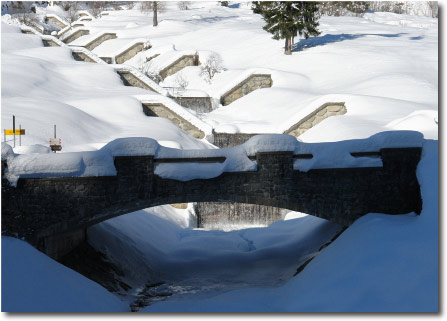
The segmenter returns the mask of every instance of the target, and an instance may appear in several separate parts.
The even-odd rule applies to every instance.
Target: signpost
[[[14,130],[16,131],[9,129],[5,129],[4,132],[4,140],[6,144],[6,136],[9,135],[14,135],[15,138],[15,135],[19,135],[19,143],[21,147],[21,136],[24,135],[25,135],[25,129],[21,129],[21,128],[19,129]]]
[[[62,149],[61,142],[61,138],[57,138],[56,135],[56,125],[54,125],[54,138],[50,138],[50,140],[49,141],[51,150],[56,153],[56,151],[61,151]]]

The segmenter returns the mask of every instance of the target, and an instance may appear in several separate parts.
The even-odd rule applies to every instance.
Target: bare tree
[[[79,3],[75,1],[71,1],[67,7],[66,5],[66,18],[69,23],[72,23],[77,20],[79,16],[78,11],[79,13]]]
[[[129,9],[133,9],[135,5],[135,1],[126,1],[127,8]]]
[[[157,69],[153,66],[152,61],[148,61],[139,67],[139,69],[140,71],[152,80],[158,84],[162,81],[163,81],[163,79],[160,74],[158,69]]]
[[[178,3],[177,1],[178,8],[181,10],[188,10],[190,5],[191,5],[191,2],[189,1],[179,1]]]
[[[107,3],[103,1],[91,1],[89,2],[88,3],[88,12],[93,16],[96,18],[100,16],[101,12],[105,10],[106,6]]]
[[[221,72],[223,69],[223,63],[221,58],[218,54],[214,53],[208,57],[208,58],[205,63],[201,66],[200,76],[205,76],[205,80],[209,83],[211,83],[212,78],[216,75],[214,74]]]
[[[438,1],[428,1],[428,6],[432,17],[434,18],[438,18]]]
[[[144,1],[140,3],[140,11],[147,14],[151,12],[153,13],[153,25],[154,27],[158,26],[158,12],[164,11],[165,7],[165,3],[162,1]]]
[[[112,7],[115,11],[122,10],[121,6],[121,2],[117,1],[112,1],[111,4]]]
[[[189,83],[186,78],[182,72],[177,72],[175,80],[175,84],[183,90],[185,90],[187,87]]]

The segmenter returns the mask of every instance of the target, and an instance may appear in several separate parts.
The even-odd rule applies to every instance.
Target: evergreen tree
[[[265,30],[273,34],[273,39],[285,39],[285,55],[291,55],[292,39],[298,35],[303,36],[307,39],[311,36],[318,36],[320,33],[317,28],[319,26],[318,19],[318,7],[316,2],[296,1],[287,2],[283,1],[270,1],[268,2],[258,1],[253,2],[252,10],[256,13],[261,14],[267,24],[262,28]]]

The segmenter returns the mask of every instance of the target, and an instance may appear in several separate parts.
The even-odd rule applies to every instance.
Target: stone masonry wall
[[[163,78],[165,78],[169,76],[174,74],[184,68],[188,66],[198,66],[199,64],[199,59],[197,55],[184,55],[168,66],[159,72],[160,76]]]
[[[293,170],[294,154],[290,152],[257,153],[255,159],[259,170],[251,172],[226,172],[215,178],[184,181],[162,178],[154,174],[154,166],[159,161],[152,156],[115,157],[116,176],[100,177],[18,179],[17,187],[9,186],[2,177],[2,234],[22,237],[43,251],[47,251],[45,242],[52,238],[59,239],[71,232],[76,239],[82,239],[81,229],[105,220],[141,209],[164,204],[195,202],[232,202],[265,205],[307,213],[347,226],[364,214],[372,213],[402,214],[412,212],[421,213],[422,203],[416,170],[421,154],[421,148],[404,148],[400,149],[381,149],[379,153],[383,162],[383,167],[328,169],[316,169],[305,172]],[[201,160],[187,160],[195,163]],[[73,243],[72,239],[65,244]]]
[[[81,37],[82,36],[87,35],[89,34],[89,30],[83,29],[79,29],[81,30],[76,31],[72,34],[63,40],[62,41],[67,44]]]
[[[266,74],[254,74],[249,77],[230,90],[221,97],[221,104],[225,106],[246,95],[255,90],[263,88],[268,88],[272,86],[273,82],[270,75]]]
[[[186,120],[169,109],[161,103],[142,103],[143,111],[147,116],[156,117],[160,117],[167,118],[177,126],[192,136],[196,138],[201,139],[205,137],[205,134],[199,129]]]
[[[341,115],[346,114],[347,111],[344,103],[341,102],[333,103],[330,102],[323,105],[313,112],[304,118],[299,122],[284,132],[284,134],[288,134],[297,137],[299,136],[325,119],[332,116]]]
[[[241,224],[269,225],[275,221],[283,219],[285,215],[288,211],[280,208],[255,204],[236,203],[228,202],[224,203],[212,202],[199,202],[194,204],[195,212],[197,216],[199,228],[211,228],[220,227],[224,224],[234,225]]]
[[[103,34],[86,45],[84,47],[89,50],[91,51],[92,50],[104,42],[111,39],[115,39],[117,38],[116,34],[112,33],[106,33],[104,34]]]
[[[124,84],[124,85],[137,87],[155,92],[157,92],[155,90],[145,83],[132,73],[127,71],[117,71],[117,72],[120,76]]]
[[[115,57],[115,61],[117,64],[121,64],[135,56],[138,53],[144,50],[144,43],[140,42],[135,44],[123,52],[119,54]]]
[[[52,40],[46,40],[42,39],[43,45],[46,47],[59,47],[59,44],[58,44]]]
[[[212,103],[212,98],[210,97],[172,97],[178,104],[182,106],[193,110],[198,113],[208,113],[212,111],[213,110]]]
[[[95,61],[89,57],[89,56],[84,53],[80,51],[77,52],[73,51],[72,50],[72,55],[75,60],[78,61],[91,62],[95,63]]]
[[[213,141],[212,143],[216,146],[220,148],[225,148],[232,147],[240,145],[244,143],[252,137],[257,135],[259,134],[234,133],[236,134],[224,133],[214,133],[213,137]]]
[[[54,17],[50,16],[46,16],[45,18],[45,22],[50,23],[51,23],[62,29],[66,27],[67,27],[67,25],[61,22],[61,21]]]

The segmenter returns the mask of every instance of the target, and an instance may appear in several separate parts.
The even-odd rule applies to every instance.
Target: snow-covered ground
[[[179,210],[165,206],[140,211],[104,222],[88,229],[90,243],[124,268],[133,293],[152,280],[164,279],[174,297],[147,307],[144,311],[437,311],[438,301],[438,170],[438,20],[429,18],[382,13],[367,14],[364,18],[346,17],[321,17],[320,24],[322,35],[297,42],[292,56],[283,55],[283,42],[271,39],[271,35],[262,30],[263,21],[243,3],[227,8],[216,6],[216,2],[193,2],[189,10],[179,11],[175,2],[159,15],[159,27],[151,26],[152,17],[141,13],[138,9],[117,11],[84,24],[91,34],[104,31],[116,32],[120,43],[139,38],[148,39],[153,47],[132,59],[129,64],[137,67],[154,53],[174,55],[173,51],[198,52],[201,58],[212,52],[219,54],[226,70],[216,75],[210,84],[198,75],[200,67],[188,67],[181,71],[191,90],[201,90],[216,98],[253,70],[268,71],[272,75],[273,87],[255,91],[229,105],[198,116],[217,131],[273,133],[281,133],[317,107],[332,101],[346,101],[347,114],[326,119],[299,137],[305,142],[328,142],[369,137],[385,130],[415,130],[424,134],[423,155],[417,171],[423,199],[423,209],[420,217],[413,214],[394,216],[372,213],[358,220],[292,279],[295,269],[335,234],[341,227],[320,219],[295,213],[288,215],[297,218],[278,222],[268,227],[225,232],[192,229],[194,216],[189,209]],[[155,100],[169,99],[136,87],[125,87],[111,66],[74,61],[68,48],[43,47],[39,36],[21,34],[17,27],[2,23],[2,99],[1,130],[12,128],[12,114],[26,131],[21,147],[13,149],[16,154],[44,153],[55,124],[65,152],[96,151],[115,139],[125,137],[143,137],[155,139],[162,145],[184,149],[212,149],[207,142],[195,139],[165,119],[144,116],[141,106],[141,96]],[[2,310],[83,311],[128,311],[128,298],[120,299],[102,289],[98,285],[51,260],[20,240],[2,237]],[[161,86],[177,86],[174,74],[163,81]]]

